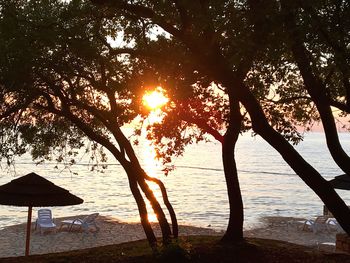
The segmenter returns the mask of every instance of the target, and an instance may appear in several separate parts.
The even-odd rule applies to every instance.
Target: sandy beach
[[[39,230],[34,230],[34,223],[31,238],[31,243],[30,254],[42,254],[67,251],[101,246],[122,243],[146,238],[140,223],[126,223],[110,217],[100,216],[97,219],[97,223],[100,228],[97,232],[92,230],[88,233],[77,231],[69,232],[65,230],[55,232],[46,232],[42,235]],[[260,228],[245,231],[245,236],[281,240],[322,249],[332,249],[332,247],[320,245],[326,242],[335,243],[336,230],[323,231],[316,233],[302,230],[303,223],[305,219],[300,218],[282,217],[267,217],[262,219],[262,224]],[[25,239],[25,224],[10,226],[0,230],[0,258],[20,256],[24,255]],[[222,235],[223,233],[212,229],[190,226],[179,226],[179,236],[194,235]],[[55,221],[59,229],[60,221],[65,219],[78,218],[74,217],[57,218]],[[154,224],[155,233],[159,235],[160,231],[158,225]]]
[[[325,229],[316,233],[312,232],[310,228],[304,228],[305,218],[281,217],[266,217],[261,219],[262,221],[262,226],[258,228],[246,231],[245,232],[245,237],[253,237],[271,239],[280,240],[302,245],[308,246],[320,249],[322,250],[333,251],[335,247],[323,244],[324,243],[332,243],[335,245],[336,240],[336,236],[338,229],[334,228]]]

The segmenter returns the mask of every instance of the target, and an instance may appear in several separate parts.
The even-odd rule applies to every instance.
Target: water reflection
[[[213,143],[203,144],[189,146],[183,157],[177,159],[175,164],[177,168],[167,176],[162,175],[160,164],[154,158],[154,153],[149,145],[141,144],[136,150],[143,167],[151,176],[155,176],[161,179],[167,188],[170,201],[174,207],[179,223],[203,226],[210,225],[215,228],[225,229],[228,218],[228,206],[227,195],[220,154],[221,145]],[[283,216],[310,217],[322,213],[323,204],[319,199],[285,163],[281,157],[269,146],[259,138],[255,139],[248,136],[240,138],[237,147],[237,160],[239,175],[245,207],[245,229],[254,226],[260,216]],[[16,163],[17,175],[21,176],[34,171],[85,200],[82,205],[63,207],[52,207],[54,217],[89,214],[94,212],[115,217],[123,221],[136,222],[140,221],[136,204],[130,191],[126,174],[120,165],[113,161],[113,157],[109,158],[110,164],[104,174],[90,171],[89,167],[84,165],[77,165],[72,168],[72,172],[78,172],[77,176],[67,171],[61,172],[53,168],[54,164],[33,165],[29,157],[24,156]],[[321,172],[324,177],[328,180],[341,173],[331,158],[324,143],[324,136],[320,134],[313,134],[311,140],[305,139],[298,148],[305,158]],[[27,209],[18,207],[0,206],[0,227],[26,221]],[[341,134],[341,139],[346,150],[350,153],[350,134]],[[350,205],[350,191],[337,191],[346,202]],[[164,209],[159,189],[154,183],[150,183],[150,187],[155,190],[155,194]],[[15,177],[3,174],[0,178],[0,185],[8,182]],[[150,213],[150,222],[157,217]],[[33,212],[33,219],[36,215],[37,207]]]
[[[143,168],[149,176],[156,177],[157,177],[157,172],[161,169],[161,165],[160,161],[156,159],[156,153],[153,147],[146,141],[144,141],[141,145],[141,159],[143,164]]]
[[[142,157],[141,159],[143,163],[143,168],[148,175],[152,177],[155,177],[159,179],[159,173],[158,173],[161,169],[161,164],[159,160],[157,160],[155,151],[148,141],[144,141],[141,145],[141,151]],[[161,204],[162,200],[161,192],[157,184],[153,182],[147,181],[148,184],[150,188],[153,192],[157,199]],[[145,198],[147,205],[149,213],[148,214],[148,220],[151,222],[157,222],[157,217],[153,210],[149,201]]]

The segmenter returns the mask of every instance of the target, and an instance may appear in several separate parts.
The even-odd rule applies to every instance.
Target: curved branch
[[[151,226],[148,220],[148,214],[145,202],[137,186],[138,182],[137,176],[134,175],[131,168],[132,167],[131,163],[122,156],[117,148],[106,138],[102,136],[97,134],[94,130],[79,119],[70,112],[66,110],[59,110],[55,108],[50,97],[46,93],[45,97],[49,99],[48,103],[49,107],[45,107],[41,105],[36,105],[45,109],[50,112],[66,118],[76,125],[79,129],[83,131],[89,138],[97,142],[103,146],[111,152],[121,164],[127,173],[130,188],[135,199],[137,204],[141,219],[141,223],[145,231],[146,236],[152,248],[156,246],[156,238],[153,231]],[[66,109],[68,108],[64,107]]]
[[[187,122],[195,125],[199,128],[213,136],[215,139],[221,143],[223,143],[224,139],[224,138],[218,131],[214,129],[203,119],[198,118],[194,118],[191,116],[190,116],[187,114],[182,113],[180,116],[181,119]]]

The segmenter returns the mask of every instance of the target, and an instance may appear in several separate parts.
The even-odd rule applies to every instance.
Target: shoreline
[[[96,222],[100,229],[99,231],[91,231],[87,233],[76,231],[69,232],[64,229],[55,233],[48,231],[41,235],[39,230],[34,231],[35,219],[32,225],[31,242],[30,255],[43,254],[82,249],[134,241],[146,238],[140,223],[131,223],[123,222],[115,218],[104,216],[98,216]],[[320,248],[320,244],[327,242],[330,243],[335,243],[335,239],[336,231],[331,231],[315,233],[308,231],[302,231],[302,226],[305,219],[301,218],[285,217],[265,217],[261,219],[261,225],[257,228],[244,231],[244,236],[260,238],[281,240],[311,247]],[[26,223],[5,227],[0,232],[0,258],[23,256],[25,247],[25,233]],[[223,235],[224,231],[218,231],[208,228],[184,225],[179,225],[179,236],[204,235]],[[56,218],[55,221],[58,230],[60,226],[60,221],[67,219],[71,219],[78,218],[75,216]],[[157,223],[151,223],[156,235],[160,236],[160,229]],[[85,217],[81,215],[80,218]]]
[[[304,218],[284,217],[280,217],[273,216],[269,217],[265,217],[261,218],[263,224],[261,227],[250,230],[244,232],[245,237],[254,237],[268,239],[274,239],[288,242],[292,243],[316,248],[329,251],[333,251],[335,247],[324,245],[323,247],[322,243],[334,243],[335,246],[337,230],[336,228],[331,228],[328,230],[323,230],[316,233],[312,232],[311,229],[307,229],[303,230],[304,223],[306,219]]]
[[[35,220],[33,220],[30,244],[30,255],[53,253],[109,245],[134,241],[147,238],[140,223],[131,223],[123,222],[115,218],[101,215],[97,217],[96,222],[100,230],[96,231],[92,226],[90,232],[86,233],[82,231],[74,231],[68,232],[65,227],[59,232],[61,220],[82,218],[86,215],[73,216],[56,218],[53,220],[57,226],[57,233],[48,231],[41,234],[39,230],[34,230],[35,226]],[[23,256],[25,248],[26,223],[14,225],[5,227],[0,230],[0,258]],[[221,233],[209,228],[179,225],[179,235],[185,236],[194,235],[220,235]],[[161,237],[161,232],[157,223],[151,223],[156,235]]]

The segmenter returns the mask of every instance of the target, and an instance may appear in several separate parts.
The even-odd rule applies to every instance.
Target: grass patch
[[[145,240],[126,243],[73,251],[42,255],[35,255],[27,257],[3,258],[0,262],[9,263],[33,262],[37,263],[44,262],[60,263],[67,262],[83,262],[87,263],[104,262],[127,263],[191,262],[210,263],[220,262],[223,263],[235,262],[239,263],[254,262],[298,262],[343,263],[350,262],[350,255],[334,253],[324,253],[311,248],[280,241],[264,239],[247,238],[245,242],[233,245],[224,245],[219,243],[220,237],[206,236],[194,236],[192,237],[182,237],[176,242],[165,248],[160,248],[157,254],[153,255],[150,248]]]

